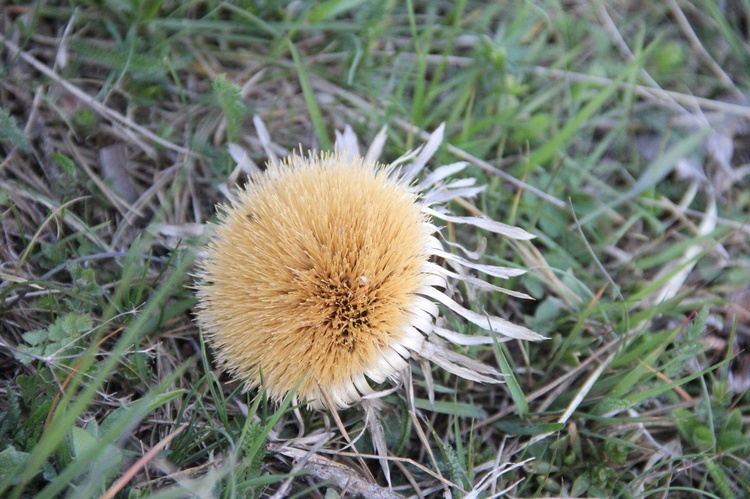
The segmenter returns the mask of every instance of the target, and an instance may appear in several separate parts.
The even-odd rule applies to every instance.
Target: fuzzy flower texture
[[[473,197],[484,189],[473,178],[447,180],[468,165],[462,162],[441,166],[425,176],[420,175],[442,141],[444,130],[442,124],[422,147],[385,166],[377,163],[387,134],[382,129],[364,157],[360,155],[356,137],[349,127],[337,136],[336,152],[293,156],[280,161],[271,155],[266,172],[255,174],[230,205],[222,207],[199,272],[197,317],[221,365],[250,389],[262,383],[272,399],[281,400],[296,388],[295,401],[316,408],[349,406],[374,393],[373,387],[389,379],[397,383],[413,358],[428,368],[428,360],[458,376],[479,382],[498,383],[502,376],[493,368],[453,351],[449,344],[476,345],[511,339],[540,340],[543,336],[496,316],[470,311],[452,298],[458,280],[479,289],[523,295],[494,285],[469,273],[505,278],[522,274],[523,270],[476,263],[479,255],[461,248],[466,258],[447,250],[439,238],[441,222],[469,225],[514,239],[531,239],[529,232],[486,218],[454,216],[447,211],[447,202],[460,197]],[[484,336],[465,335],[444,328],[438,304],[491,333]],[[261,124],[260,136],[267,135]]]

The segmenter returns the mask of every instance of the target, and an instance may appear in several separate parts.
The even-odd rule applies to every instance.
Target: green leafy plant
[[[28,364],[35,360],[42,360],[47,362],[54,361],[64,354],[69,357],[75,358],[75,354],[79,353],[81,336],[91,331],[93,324],[90,316],[82,314],[68,313],[56,319],[48,328],[26,332],[22,336],[27,345],[20,345],[15,353],[15,358],[24,364]]]
[[[0,143],[5,142],[19,148],[25,152],[31,152],[31,144],[23,131],[18,126],[14,118],[7,109],[0,107]]]
[[[242,100],[239,86],[226,80],[226,74],[221,74],[213,80],[213,90],[226,119],[227,133],[227,137],[230,142],[239,142],[241,126],[241,121],[246,113],[246,109]]]

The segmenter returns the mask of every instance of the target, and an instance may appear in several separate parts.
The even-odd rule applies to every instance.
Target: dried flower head
[[[266,172],[255,174],[230,206],[223,206],[200,271],[198,319],[221,364],[250,388],[262,383],[271,397],[280,400],[297,387],[296,400],[318,408],[326,406],[323,390],[338,407],[346,407],[373,393],[370,383],[397,379],[412,358],[431,361],[460,376],[482,382],[498,382],[497,371],[444,347],[445,341],[463,344],[491,343],[493,338],[462,335],[437,326],[438,303],[476,324],[501,336],[497,338],[542,339],[540,335],[498,317],[471,312],[449,296],[457,279],[471,286],[516,294],[469,275],[465,268],[501,278],[522,274],[522,270],[478,264],[469,251],[467,259],[446,251],[436,236],[440,231],[433,219],[472,225],[512,238],[530,239],[528,232],[484,218],[454,216],[445,212],[444,203],[456,198],[473,196],[482,190],[472,179],[444,182],[451,175],[465,168],[465,162],[439,167],[417,184],[415,180],[442,141],[442,125],[422,148],[385,167],[376,163],[386,135],[382,130],[365,157],[361,157],[351,128],[338,137],[336,153],[293,155],[282,161],[271,158]],[[447,266],[436,264],[436,257]]]

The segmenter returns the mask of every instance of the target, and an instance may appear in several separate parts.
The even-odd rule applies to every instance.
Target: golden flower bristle
[[[452,200],[474,197],[485,189],[472,178],[450,179],[469,165],[464,161],[437,167],[423,177],[422,172],[443,141],[444,123],[431,133],[424,145],[384,167],[376,163],[386,139],[385,127],[378,133],[363,158],[351,127],[337,133],[336,153],[278,160],[263,121],[254,117],[259,139],[270,160],[266,173],[255,172],[230,206],[223,207],[200,266],[197,317],[221,365],[250,388],[262,385],[277,402],[296,389],[295,400],[316,408],[349,406],[374,393],[370,383],[403,380],[413,358],[421,363],[429,399],[434,397],[429,362],[469,381],[499,384],[503,377],[496,369],[452,349],[451,345],[487,345],[512,339],[537,341],[545,337],[505,318],[465,307],[455,285],[460,281],[472,289],[530,298],[524,293],[498,286],[480,275],[503,279],[523,274],[525,270],[479,263],[484,248],[474,252],[444,238],[433,220],[474,227],[508,238],[525,241],[535,236],[521,229],[484,217],[452,215],[447,206]],[[492,334],[469,335],[447,329],[438,305]],[[243,150],[238,146],[229,149],[241,170],[251,166]],[[463,256],[445,249],[447,245],[461,250]],[[385,456],[382,441],[377,452]]]
[[[262,382],[270,397],[280,400],[301,382],[296,394],[298,400],[316,407],[324,406],[320,387],[324,387],[338,406],[349,405],[371,391],[366,377],[378,383],[405,368],[410,351],[419,349],[423,336],[412,327],[418,291],[428,285],[429,278],[423,273],[432,229],[414,194],[393,179],[386,168],[334,153],[308,157],[294,156],[280,163],[272,163],[264,174],[254,176],[232,205],[224,208],[202,265],[198,318],[222,365],[253,388]]]

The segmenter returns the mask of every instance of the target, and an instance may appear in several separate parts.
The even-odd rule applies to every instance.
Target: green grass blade
[[[301,58],[296,48],[291,40],[287,39],[287,45],[292,55],[298,75],[300,85],[303,91],[304,99],[306,103],[314,129],[322,150],[332,150],[331,143],[327,132],[325,123],[305,68]]]
[[[613,201],[609,202],[580,219],[580,225],[584,226],[606,211],[611,210],[632,199],[655,185],[673,170],[677,161],[695,151],[702,143],[711,131],[711,128],[705,128],[686,137],[673,146],[663,155],[653,161],[630,190],[626,192]]]
[[[543,164],[557,154],[563,147],[568,140],[579,130],[581,126],[597,112],[615,93],[626,79],[630,78],[633,72],[639,71],[642,66],[642,60],[636,60],[618,75],[610,84],[605,87],[566,123],[560,131],[540,148],[532,152],[528,158],[528,164],[535,165]]]
[[[510,392],[512,398],[517,408],[518,414],[521,416],[525,416],[529,411],[529,406],[526,398],[503,351],[503,346],[496,341],[494,350],[500,367],[500,369],[504,376],[505,382]]]

